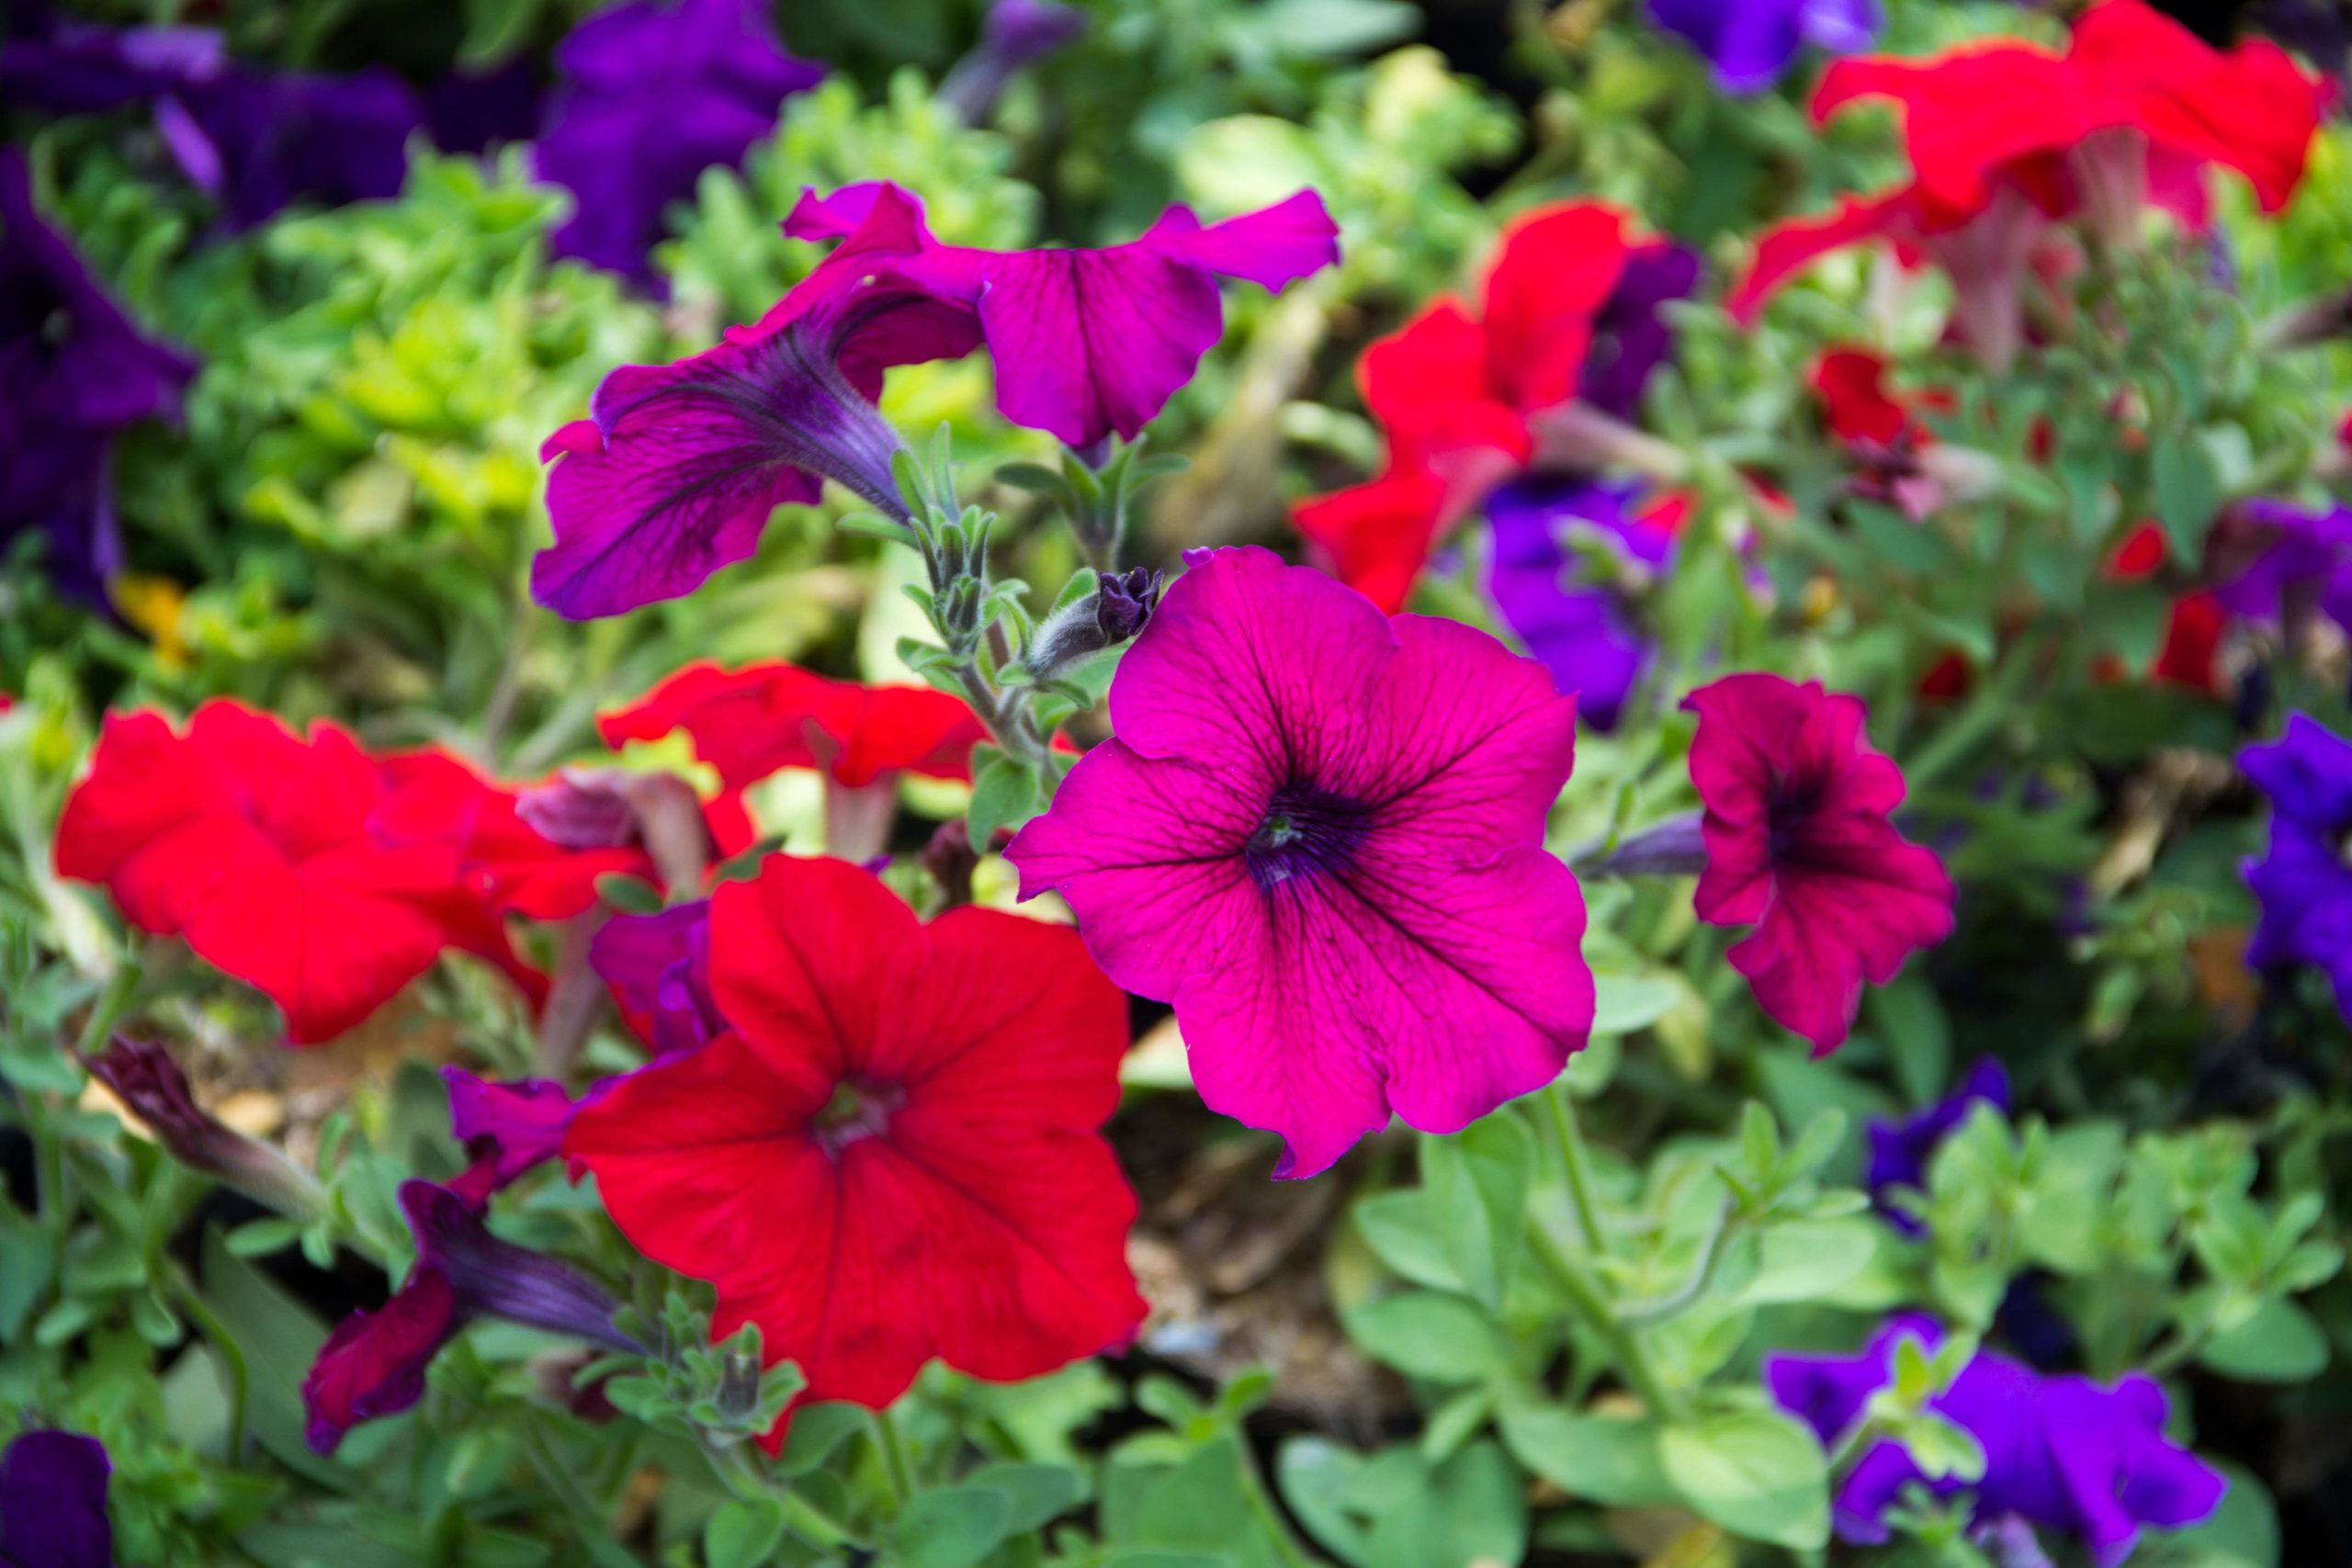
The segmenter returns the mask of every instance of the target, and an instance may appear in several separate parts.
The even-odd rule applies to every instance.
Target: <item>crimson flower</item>
[[[1927,60],[1875,57],[1838,60],[1825,72],[1810,106],[1816,123],[1860,101],[1886,100],[1901,107],[1913,182],[1871,197],[1847,197],[1830,214],[1785,221],[1760,239],[1751,268],[1725,301],[1736,317],[1752,321],[1772,292],[1819,256],[1860,243],[1891,241],[1906,262],[1932,258],[1953,276],[1961,323],[1974,351],[1990,365],[2005,365],[2021,340],[2020,285],[2047,222],[2083,218],[2112,241],[2127,243],[2145,205],[2160,206],[2199,229],[2211,216],[2203,171],[2216,164],[2245,175],[2265,211],[2278,211],[2298,185],[2328,91],[2273,43],[2252,39],[2222,53],[2140,0],[2106,0],[2082,15],[2064,54],[2018,40],[1967,45]]]
[[[716,770],[728,791],[741,791],[783,768],[817,769],[845,786],[870,785],[888,773],[907,771],[935,778],[970,780],[969,750],[988,733],[963,701],[925,686],[868,686],[833,679],[786,663],[774,661],[729,671],[707,662],[681,670],[631,706],[600,716],[598,729],[609,746],[660,739],[679,728],[686,729],[697,757]]]
[[[1145,1313],[1123,1250],[1136,1203],[1098,1128],[1118,1102],[1117,1066],[1127,1042],[1125,1002],[1069,929],[967,906],[925,925],[874,876],[843,862],[770,856],[753,880],[722,885],[710,908],[710,987],[728,1027],[701,1047],[623,1077],[575,1114],[563,1151],[593,1171],[614,1222],[650,1258],[716,1286],[715,1337],[757,1323],[770,1361],[795,1360],[808,1380],[805,1397],[883,1407],[901,1394],[929,1358],[991,1382],[1034,1377],[1125,1341]]]
[[[1574,401],[1615,422],[1632,419],[1648,376],[1671,350],[1671,333],[1658,308],[1689,294],[1697,280],[1698,258],[1678,245],[1635,238],[1623,211],[1599,202],[1578,201],[1539,209],[1507,228],[1475,316],[1457,299],[1442,299],[1365,352],[1358,368],[1363,399],[1388,440],[1386,468],[1373,481],[1305,502],[1295,513],[1299,531],[1326,555],[1339,577],[1390,613],[1401,606],[1436,537],[1478,506],[1491,490],[1531,465],[1549,470],[1564,467],[1546,449],[1545,418]]]
[[[1116,734],[1076,763],[1048,812],[1025,825],[1008,850],[1026,897],[1055,888],[1073,908],[1089,949],[1125,989],[1173,1003],[1201,1096],[1211,1108],[1281,1134],[1287,1145],[1276,1176],[1313,1176],[1395,1114],[1415,1128],[1448,1134],[1553,1079],[1589,1034],[1595,994],[1579,950],[1585,915],[1576,877],[1544,848],[1544,821],[1572,768],[1576,709],[1542,666],[1457,621],[1383,615],[1359,592],[1258,547],[1195,552],[1114,676],[1108,701]]]
[[[61,877],[106,885],[127,920],[143,931],[181,937],[202,958],[266,994],[284,1010],[291,1043],[319,1043],[354,1027],[425,970],[446,946],[478,953],[535,990],[538,979],[519,962],[496,916],[460,880],[446,847],[387,843],[371,830],[371,818],[390,791],[382,769],[341,728],[321,721],[304,741],[274,718],[224,699],[201,705],[179,734],[156,712],[107,715],[88,775],[71,795],[58,829],[54,863]]]
[[[1858,699],[1761,672],[1722,677],[1684,700],[1700,719],[1690,754],[1690,775],[1702,803],[1706,864],[1695,892],[1695,912],[1709,924],[1756,926],[1727,954],[1768,1014],[1827,1054],[1843,1042],[1852,1025],[1864,979],[1882,984],[1894,978],[1909,952],[1941,941],[1952,929],[1953,887],[1934,852],[1905,840],[1889,818],[1905,792],[1900,771],[1864,739],[1865,709]]]
[[[2146,673],[2155,681],[2211,695],[2223,690],[2219,657],[2230,615],[2220,596],[2202,591],[2182,595],[2174,602],[2167,617],[2164,639]],[[2153,522],[2142,524],[2122,543],[2100,572],[2107,581],[2129,582],[2151,578],[2160,572],[2170,553],[2169,538],[2161,525]],[[2111,680],[2123,672],[2111,661],[2098,672]]]

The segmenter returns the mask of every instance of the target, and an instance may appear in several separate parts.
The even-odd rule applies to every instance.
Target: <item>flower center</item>
[[[829,1156],[837,1158],[851,1144],[882,1134],[887,1129],[890,1116],[904,1105],[904,1091],[896,1085],[874,1084],[846,1078],[837,1085],[827,1103],[812,1117],[811,1127],[817,1141]]]
[[[1820,786],[1813,782],[1784,779],[1776,782],[1767,812],[1770,852],[1775,860],[1786,857],[1798,848],[1809,821],[1819,803]]]
[[[1368,813],[1355,802],[1302,783],[1279,787],[1269,800],[1262,821],[1243,846],[1243,857],[1261,891],[1268,891],[1295,876],[1344,868],[1369,831]]]

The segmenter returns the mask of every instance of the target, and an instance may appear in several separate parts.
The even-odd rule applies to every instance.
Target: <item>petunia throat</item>
[[[899,1086],[847,1078],[837,1084],[826,1104],[817,1111],[810,1123],[814,1137],[829,1156],[837,1160],[850,1145],[884,1134],[893,1114],[905,1103],[906,1095]]]
[[[1278,786],[1270,798],[1261,823],[1243,846],[1243,857],[1258,887],[1266,893],[1296,875],[1343,869],[1370,830],[1369,812],[1360,803],[1306,783],[1295,782]]]

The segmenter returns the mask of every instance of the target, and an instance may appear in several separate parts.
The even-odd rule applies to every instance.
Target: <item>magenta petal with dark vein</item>
[[[1899,769],[1866,744],[1862,703],[1769,674],[1743,673],[1723,678],[1684,699],[1701,721],[1690,755],[1690,775],[1706,809],[1702,826],[1708,860],[1693,897],[1696,914],[1710,924],[1757,926],[1726,954],[1767,1013],[1826,1054],[1843,1043],[1851,1026],[1863,984],[1892,981],[1911,951],[1940,942],[1952,930],[1953,886],[1935,853],[1904,840],[1889,818],[1905,793]]]
[[[1125,989],[1173,1002],[1204,1102],[1286,1140],[1277,1176],[1313,1176],[1394,1115],[1424,1131],[1451,1132],[1554,1078],[1590,1030],[1593,987],[1579,953],[1584,914],[1576,878],[1542,847],[1544,822],[1573,764],[1574,709],[1540,666],[1457,622],[1381,615],[1365,598],[1322,574],[1251,548],[1197,552],[1122,664],[1109,698],[1116,736],[1077,763],[1048,813],[1023,829],[1009,850],[1025,897],[1053,887],[1069,903],[1096,960]]]

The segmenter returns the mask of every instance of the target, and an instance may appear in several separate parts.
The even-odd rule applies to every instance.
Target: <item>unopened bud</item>
[[[1684,479],[1688,465],[1679,448],[1587,403],[1573,400],[1531,414],[1526,422],[1534,439],[1534,465],[1541,470],[1593,473],[1612,470],[1630,470],[1674,484]]]
[[[184,1072],[161,1045],[117,1036],[102,1055],[82,1058],[84,1065],[176,1160],[289,1217],[307,1220],[322,1211],[325,1197],[316,1182],[275,1149],[227,1127],[196,1103]]]
[[[1156,608],[1163,581],[1160,572],[1140,568],[1102,577],[1095,592],[1063,607],[1037,630],[1028,661],[1032,673],[1040,680],[1051,680],[1084,658],[1128,641],[1141,633]]]
[[[972,880],[979,857],[970,840],[966,818],[959,817],[941,824],[920,856],[920,863],[941,887],[944,908],[959,908],[973,901]]]

